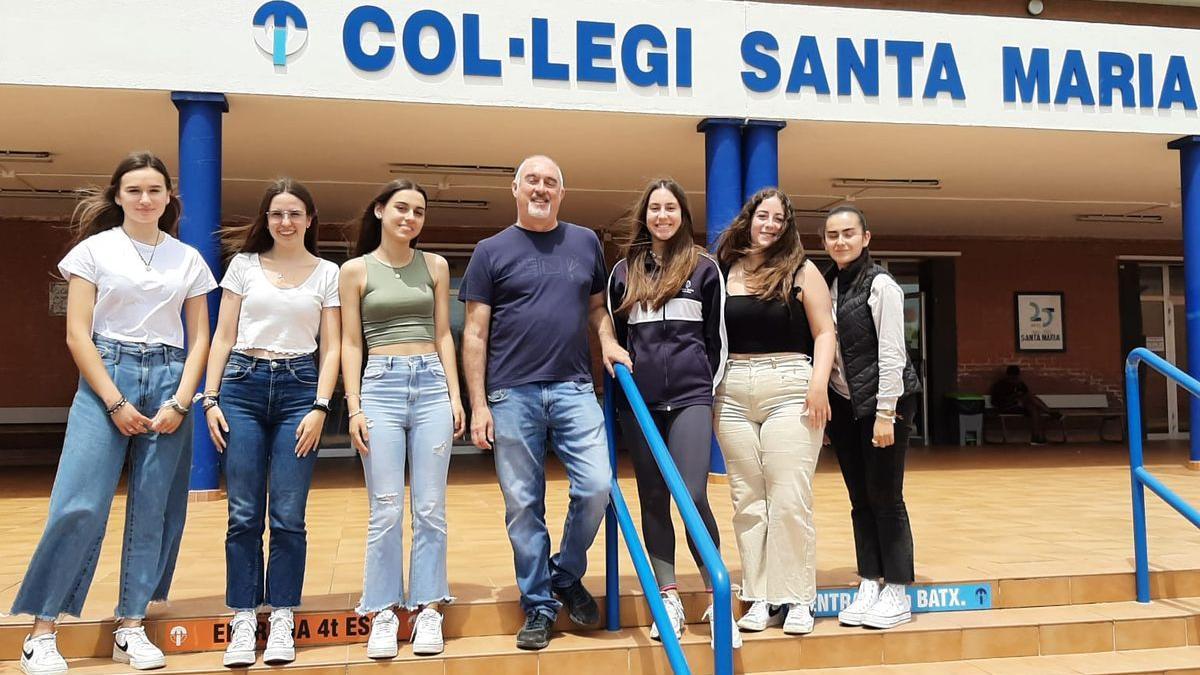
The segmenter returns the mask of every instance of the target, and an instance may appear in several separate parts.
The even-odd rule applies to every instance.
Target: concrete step
[[[771,675],[1099,675],[1200,675],[1200,646],[1179,647],[1097,653],[966,660],[933,664],[915,664],[827,669],[805,669],[775,672]]]
[[[1200,597],[1165,600],[1145,605],[1133,602],[921,614],[910,623],[885,632],[841,626],[833,619],[819,620],[813,633],[804,637],[787,636],[778,628],[743,636],[744,646],[734,654],[737,672],[762,673],[818,668],[870,667],[912,664],[957,669],[962,661],[1038,657],[1072,654],[1105,655],[1142,650],[1165,650],[1200,646]],[[607,675],[669,672],[662,645],[650,640],[648,627],[638,626],[614,632],[598,631],[558,633],[544,652],[524,652],[516,648],[512,634],[448,638],[445,653],[436,657],[414,657],[408,644],[401,645],[399,658],[384,665],[367,660],[364,642],[300,648],[297,662],[283,670],[307,673],[345,673],[367,668],[423,673],[601,673]],[[713,663],[707,624],[688,626],[681,643],[695,675],[712,673]],[[194,673],[224,672],[219,651],[170,655],[167,672]],[[111,647],[105,639],[103,657],[73,661],[71,673],[103,673],[128,672],[127,666],[114,665],[108,657]]]
[[[977,581],[990,590],[992,607],[1002,609],[1045,607],[1070,607],[1086,603],[1131,601],[1135,597],[1133,573],[1089,575],[1056,575],[1027,578],[1006,578]],[[148,635],[166,651],[177,653],[223,649],[229,615],[220,596],[153,605],[146,622]],[[306,598],[303,611],[297,611],[297,644],[303,646],[364,642],[370,627],[367,621],[356,616],[353,610],[357,598],[347,593]],[[444,608],[446,639],[486,636],[511,636],[519,629],[524,617],[516,598],[481,597],[461,600]],[[66,619],[59,624],[59,647],[66,657],[108,657],[113,626],[111,617],[84,619]],[[1153,572],[1152,576],[1152,596],[1159,599],[1200,597],[1200,569]],[[645,627],[651,624],[649,609],[641,592],[628,592],[621,597],[621,626],[626,627]],[[4,617],[0,619],[0,656],[16,653],[29,628],[27,617]],[[697,624],[711,600],[707,592],[685,591],[681,593],[688,624]],[[821,601],[817,613],[833,614],[837,605]],[[556,626],[562,631],[575,629],[564,615]],[[265,631],[265,613],[259,628]],[[849,599],[848,589],[840,600]],[[741,609],[735,606],[735,617]],[[599,597],[602,610],[605,602]]]

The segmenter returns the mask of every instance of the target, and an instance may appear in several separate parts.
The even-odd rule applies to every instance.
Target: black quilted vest
[[[879,382],[878,337],[868,302],[873,281],[876,276],[888,274],[883,268],[873,263],[868,252],[864,252],[846,271],[857,272],[846,293],[838,296],[836,313],[838,342],[855,417],[859,419],[875,415]],[[920,380],[907,354],[902,379],[904,396],[921,391]],[[825,276],[832,288],[837,282],[838,270],[835,265]]]

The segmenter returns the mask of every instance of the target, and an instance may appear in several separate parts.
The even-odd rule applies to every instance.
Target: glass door
[[[919,262],[910,260],[883,259],[879,262],[899,283],[905,295],[904,308],[905,340],[910,360],[916,370],[922,385],[922,393],[918,400],[918,406],[911,435],[913,441],[928,445],[930,441],[928,431],[928,403],[926,362],[925,294],[920,290],[919,273]]]
[[[1183,273],[1182,266],[1177,264],[1139,263],[1140,298],[1142,325],[1146,348],[1185,370],[1187,366]],[[1190,419],[1188,409],[1190,397],[1171,382],[1154,372],[1148,371],[1142,391],[1144,426],[1150,438],[1185,438],[1190,428]]]

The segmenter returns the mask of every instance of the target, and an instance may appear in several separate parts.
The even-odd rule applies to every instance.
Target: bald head
[[[557,173],[559,188],[565,187],[565,183],[562,171],[557,162],[548,156],[544,155],[531,155],[522,160],[517,169],[514,178],[514,183],[520,182],[528,166],[532,163],[542,164],[547,163],[553,167],[553,170]]]
[[[544,155],[535,155],[527,158],[521,162],[512,184],[513,195],[516,200],[518,223],[523,228],[539,231],[548,231],[557,225],[558,211],[564,193],[562,171],[554,160]]]

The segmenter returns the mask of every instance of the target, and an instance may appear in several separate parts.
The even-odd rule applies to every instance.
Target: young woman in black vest
[[[908,357],[904,335],[904,293],[895,280],[871,259],[868,247],[871,235],[862,212],[853,206],[838,206],[828,215],[822,234],[824,247],[836,265],[827,275],[834,307],[838,345],[834,372],[830,380],[832,417],[827,433],[834,446],[849,495],[860,585],[853,602],[838,614],[841,624],[884,629],[910,621],[910,603],[905,588],[913,582],[913,541],[903,494],[903,477],[910,422],[915,411],[920,382]]]

